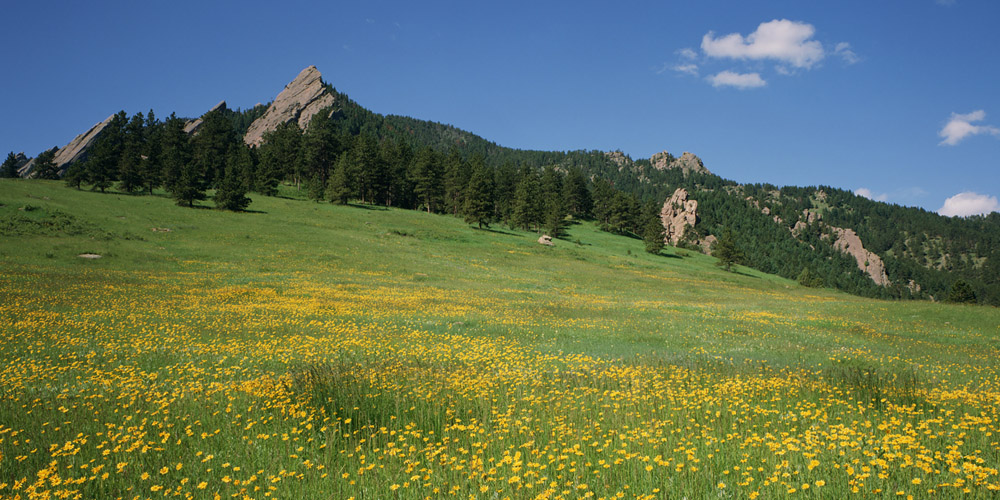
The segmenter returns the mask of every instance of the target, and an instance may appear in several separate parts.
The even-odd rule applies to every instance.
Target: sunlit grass
[[[60,209],[116,237],[99,240],[85,234],[3,237],[0,249],[0,497],[7,498],[550,498],[908,498],[995,498],[1000,485],[998,334],[1000,315],[994,309],[921,303],[873,302],[753,273],[722,273],[705,257],[668,258],[643,255],[642,243],[574,225],[570,239],[543,249],[526,233],[477,231],[451,218],[401,211],[379,211],[279,199],[254,200],[260,214],[230,214],[173,207],[169,200],[80,194],[53,183],[0,182],[0,216],[15,212],[28,193],[41,212]],[[106,255],[95,262],[75,257],[85,250]]]

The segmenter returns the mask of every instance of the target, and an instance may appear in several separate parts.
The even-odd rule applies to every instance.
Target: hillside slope
[[[279,197],[257,197],[251,213],[177,207],[170,198],[75,191],[53,181],[0,181],[0,496],[130,497],[137,491],[197,498],[242,497],[428,498],[453,493],[464,498],[661,497],[663,493],[691,498],[774,498],[810,488],[825,497],[897,495],[942,498],[992,498],[997,483],[995,426],[1000,390],[1000,313],[997,309],[913,301],[879,301],[818,289],[741,267],[726,273],[698,252],[671,249],[662,257],[644,253],[641,242],[599,231],[590,223],[575,225],[553,248],[539,245],[533,232],[477,229],[451,217],[408,210],[332,205]]]

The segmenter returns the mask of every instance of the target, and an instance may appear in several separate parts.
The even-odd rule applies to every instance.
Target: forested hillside
[[[373,113],[327,84],[336,105],[312,117],[304,131],[293,120],[265,134],[260,147],[249,147],[240,139],[252,122],[265,113],[266,105],[236,112],[222,107],[205,114],[195,134],[184,132],[189,121],[172,115],[161,121],[152,111],[131,116],[118,112],[83,160],[70,166],[63,180],[72,187],[148,195],[162,189],[182,204],[191,206],[211,195],[218,207],[243,210],[251,203],[250,192],[273,197],[281,183],[288,183],[309,199],[326,202],[377,204],[459,216],[481,227],[498,223],[558,236],[576,219],[594,219],[604,230],[651,241],[663,239],[659,208],[680,187],[697,203],[697,221],[677,244],[701,251],[694,243],[730,230],[747,266],[800,281],[811,286],[827,286],[869,297],[975,301],[1000,306],[1000,214],[966,218],[947,218],[921,209],[876,202],[833,187],[780,187],[769,185],[741,185],[709,173],[659,167],[647,159],[632,159],[619,152],[581,151],[535,151],[506,148],[453,126],[406,117]],[[880,284],[834,241],[844,229],[854,230],[867,251],[881,258],[887,282]],[[51,150],[35,158],[37,177],[56,178]],[[11,175],[16,157],[11,153],[0,172]]]

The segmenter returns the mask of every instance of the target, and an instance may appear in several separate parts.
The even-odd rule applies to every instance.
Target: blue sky
[[[876,199],[958,215],[1000,209],[996,198],[1000,193],[1000,3],[992,0],[803,1],[595,2],[331,2],[318,6],[302,2],[11,2],[3,9],[8,28],[0,32],[0,150],[36,154],[47,147],[60,146],[118,109],[196,117],[224,98],[233,109],[271,100],[302,68],[314,63],[329,82],[371,110],[449,123],[509,147],[552,150],[620,149],[638,159],[660,151],[697,153],[714,173],[741,182],[767,182],[779,185],[829,185],[859,191]]]

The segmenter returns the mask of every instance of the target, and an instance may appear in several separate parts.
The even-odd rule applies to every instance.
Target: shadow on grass
[[[510,236],[519,236],[515,233],[505,231],[501,229],[496,229],[488,227],[484,227],[482,228],[474,226],[470,226],[472,230],[492,233]]]

